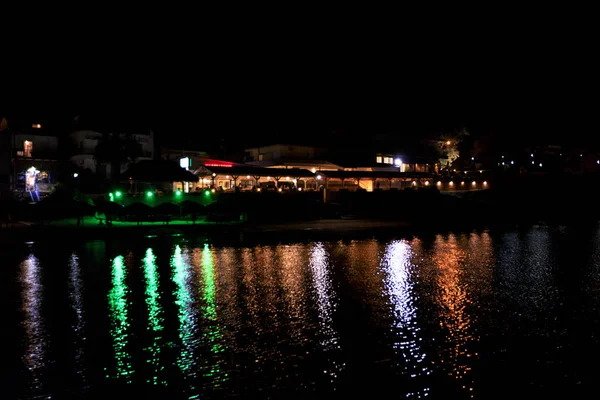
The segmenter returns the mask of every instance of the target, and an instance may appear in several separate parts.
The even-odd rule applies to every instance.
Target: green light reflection
[[[127,311],[127,301],[126,297],[128,290],[125,282],[127,273],[124,263],[124,256],[118,256],[113,260],[112,267],[112,287],[108,296],[110,312],[110,318],[112,323],[111,334],[113,341],[113,347],[115,355],[116,365],[116,375],[111,378],[127,378],[127,383],[131,383],[131,377],[134,372],[131,361],[131,356],[127,350],[128,338],[128,329],[129,325]]]
[[[204,303],[203,311],[207,326],[202,337],[208,345],[215,358],[226,349],[222,345],[223,336],[217,322],[216,302],[215,298],[216,294],[215,275],[212,254],[207,243],[205,244],[202,253],[202,272],[204,283],[203,297]],[[225,380],[228,374],[222,374],[219,361],[215,361],[213,365],[206,369],[204,376],[212,378],[215,385],[217,385]]]
[[[196,368],[194,354],[194,350],[197,345],[196,338],[196,316],[194,312],[193,305],[194,301],[191,295],[189,286],[191,273],[189,264],[185,263],[181,248],[178,244],[171,259],[172,279],[177,288],[175,294],[175,303],[178,308],[179,332],[179,336],[182,345],[180,353],[177,360],[177,365],[185,377],[195,377],[196,373]]]
[[[152,346],[144,349],[150,353],[150,359],[146,361],[152,365],[154,370],[153,378],[146,381],[155,385],[167,383],[163,380],[159,380],[158,374],[161,369],[160,362],[160,355],[161,347],[160,342],[162,338],[161,333],[163,329],[163,325],[164,320],[162,308],[159,302],[160,298],[159,287],[159,275],[157,270],[156,259],[151,248],[148,248],[143,262],[146,287],[145,293],[146,295],[146,302],[148,309],[148,325],[147,329],[153,333],[153,342]]]

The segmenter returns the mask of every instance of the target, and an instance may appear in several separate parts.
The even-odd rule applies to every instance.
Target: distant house
[[[96,158],[96,149],[105,134],[96,131],[88,130],[77,130],[70,135],[71,141],[71,154],[70,161],[82,170],[89,170],[96,173],[102,177],[107,178],[113,175],[112,166],[108,161],[100,162]],[[138,146],[134,159],[129,162],[123,162],[120,166],[119,174],[127,170],[132,163],[144,160],[153,160],[155,155],[153,134],[151,131],[146,134],[137,133],[129,135],[134,139]],[[120,136],[124,137],[128,134],[124,133]]]
[[[36,191],[47,192],[51,190],[57,179],[58,163],[58,138],[48,133],[43,124],[37,122],[22,121],[14,127],[4,119],[0,133],[0,181],[10,189],[20,191]]]
[[[318,147],[310,146],[287,144],[273,144],[266,146],[249,148],[245,149],[244,163],[250,165],[269,168],[294,168],[305,169],[313,171],[338,170],[343,168],[324,159],[327,157],[327,149]]]

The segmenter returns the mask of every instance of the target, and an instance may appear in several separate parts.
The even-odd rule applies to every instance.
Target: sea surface
[[[179,237],[67,242],[55,237],[44,241],[0,246],[0,380],[1,399],[122,398],[353,398],[358,395],[379,398],[483,399],[528,396],[577,396],[600,389],[600,225],[590,228],[534,226],[516,230],[462,232],[402,237],[379,237],[333,241],[280,241],[265,243],[218,243],[205,238]]]

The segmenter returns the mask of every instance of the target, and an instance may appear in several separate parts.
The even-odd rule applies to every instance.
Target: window
[[[376,156],[376,162],[378,163],[382,163],[382,157],[380,156]]]
[[[259,154],[258,157],[258,161],[263,161],[263,154]]]
[[[389,164],[393,164],[393,158],[391,157],[385,157],[384,159],[384,163]]]
[[[30,141],[25,140],[24,143],[24,156],[30,158],[32,157],[32,142]]]

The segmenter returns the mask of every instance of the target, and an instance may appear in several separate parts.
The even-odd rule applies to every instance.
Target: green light
[[[122,192],[118,191],[115,193],[116,198],[117,197],[118,198],[122,196]]]
[[[149,190],[146,194],[146,196],[150,198],[151,197],[153,196],[153,193],[150,191]]]
[[[211,191],[207,190],[204,192],[205,196],[210,196],[210,192]]]
[[[128,305],[127,296],[128,290],[126,284],[127,269],[126,269],[123,256],[118,256],[113,260],[112,267],[112,288],[108,296],[112,326],[110,331],[113,339],[113,346],[116,363],[116,376],[113,378],[126,377],[134,372],[131,360],[131,355],[128,351],[128,330],[129,325],[128,318]]]
[[[154,368],[154,374],[148,383],[159,384],[165,384],[164,380],[159,382],[160,358],[161,347],[160,342],[162,338],[160,332],[164,329],[162,324],[164,320],[162,309],[160,302],[159,279],[158,271],[156,262],[156,258],[151,248],[147,248],[146,255],[143,260],[144,268],[144,273],[146,284],[146,303],[148,307],[148,331],[153,331],[153,344],[144,350],[149,352],[150,358],[148,361]]]
[[[112,203],[114,201],[114,197],[113,193],[109,193],[109,199]]]
[[[194,307],[194,299],[192,296],[193,287],[191,282],[192,276],[192,267],[185,261],[181,247],[177,245],[170,262],[172,270],[171,280],[176,284],[175,298],[176,297],[175,303],[178,307],[179,331],[179,336],[182,346],[177,360],[177,364],[186,378],[195,376],[197,368],[194,355],[198,346],[197,334],[198,335],[196,320],[198,319],[197,311]]]
[[[175,193],[176,196],[180,197],[182,194],[183,193],[179,190],[178,189]]]
[[[203,337],[210,346],[211,351],[216,355],[226,350],[222,343],[223,337],[217,320],[216,295],[215,270],[211,251],[207,243],[205,244],[202,253],[202,274],[204,282],[203,299],[205,304],[202,310],[207,324],[205,333],[203,333]],[[211,373],[204,373],[206,377],[211,377],[215,383],[222,382],[226,380],[221,369],[220,360],[215,360],[212,365],[204,364],[211,367]]]

